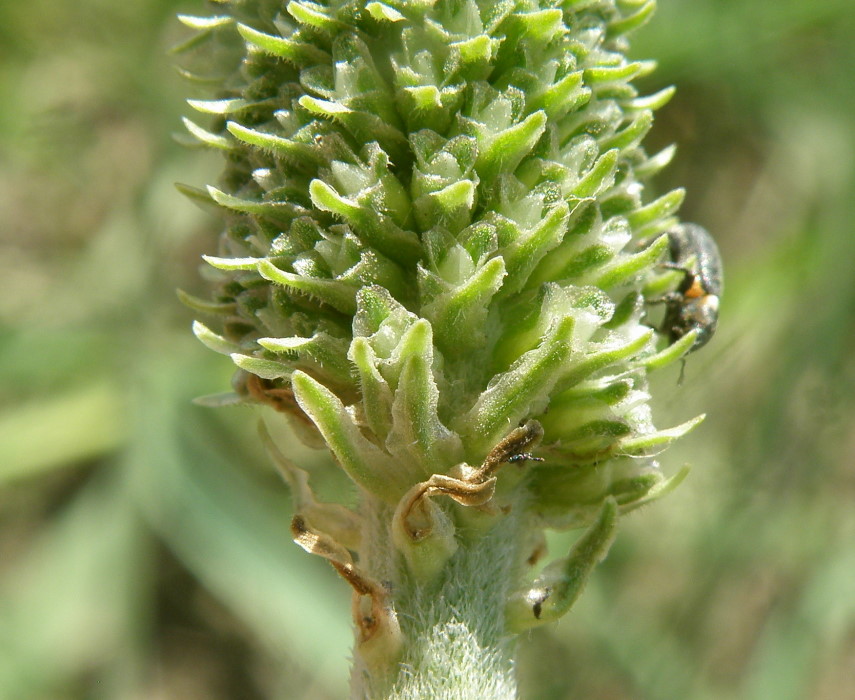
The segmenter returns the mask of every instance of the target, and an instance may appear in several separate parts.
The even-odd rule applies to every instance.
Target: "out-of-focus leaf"
[[[36,543],[0,587],[0,696],[24,700],[61,696],[68,681],[87,668],[103,670],[124,655],[133,654],[142,632],[139,622],[148,612],[141,608],[140,585],[148,580],[146,538],[118,474],[111,473],[92,480],[71,504],[44,529]]]
[[[110,452],[116,449],[126,437],[128,429],[123,402],[117,387],[105,382],[83,387],[75,392],[7,408],[0,416],[0,485],[11,480],[35,476],[51,469],[72,465]]]
[[[137,394],[136,429],[131,456],[134,492],[152,527],[156,530],[183,563],[219,599],[248,624],[274,654],[286,654],[299,661],[333,697],[343,696],[351,638],[349,606],[350,592],[321,562],[304,554],[289,538],[290,509],[282,498],[284,485],[271,492],[252,480],[241,466],[241,458],[222,442],[217,429],[207,423],[211,410],[189,405],[194,390],[181,380],[186,371],[176,365],[171,371],[151,365],[145,372],[144,390]]]

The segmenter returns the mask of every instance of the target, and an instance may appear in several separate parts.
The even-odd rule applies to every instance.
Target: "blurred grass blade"
[[[71,465],[106,454],[117,448],[125,439],[127,431],[123,402],[116,387],[106,383],[82,387],[74,392],[8,409],[0,415],[0,454],[4,455],[0,463],[0,486],[10,481],[34,476],[53,469]]]

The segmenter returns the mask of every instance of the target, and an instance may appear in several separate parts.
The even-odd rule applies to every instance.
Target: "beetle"
[[[697,330],[698,334],[689,352],[693,352],[706,344],[714,334],[718,320],[719,302],[723,289],[722,261],[717,245],[708,230],[696,224],[687,223],[676,226],[668,232],[670,260],[665,266],[684,272],[684,277],[676,291],[664,295],[661,300],[667,306],[660,330],[672,343],[693,330]]]

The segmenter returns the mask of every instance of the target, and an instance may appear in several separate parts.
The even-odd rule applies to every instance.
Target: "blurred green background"
[[[302,553],[289,539],[290,498],[254,439],[258,415],[247,409],[206,409],[191,404],[192,397],[227,389],[232,367],[196,342],[188,330],[192,315],[176,301],[175,287],[203,294],[198,255],[212,249],[217,223],[179,196],[173,181],[201,185],[219,173],[219,156],[176,145],[186,93],[166,50],[184,35],[173,14],[206,12],[201,0],[4,0],[0,5],[0,553],[0,700],[331,699],[345,697],[350,642],[348,589],[323,562]],[[529,635],[522,644],[520,670],[525,699],[839,699],[855,697],[855,46],[855,7],[851,0],[662,0],[656,18],[635,39],[633,55],[661,61],[646,90],[677,83],[678,95],[659,116],[648,149],[678,142],[678,158],[654,186],[689,188],[683,216],[715,232],[727,264],[720,334],[688,363],[682,386],[673,371],[655,379],[657,422],[666,426],[707,411],[707,422],[662,457],[666,472],[693,463],[689,480],[668,499],[625,520],[618,541],[572,613],[555,627]],[[552,538],[555,552],[567,545],[563,535]]]

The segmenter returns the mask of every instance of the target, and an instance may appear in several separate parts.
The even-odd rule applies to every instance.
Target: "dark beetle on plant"
[[[670,259],[666,266],[684,272],[684,277],[677,290],[664,295],[661,300],[666,304],[666,311],[660,330],[672,343],[695,329],[698,333],[690,352],[697,350],[708,342],[714,334],[718,320],[719,302],[723,287],[721,258],[716,243],[707,230],[699,225],[689,223],[680,225],[668,231]]]

